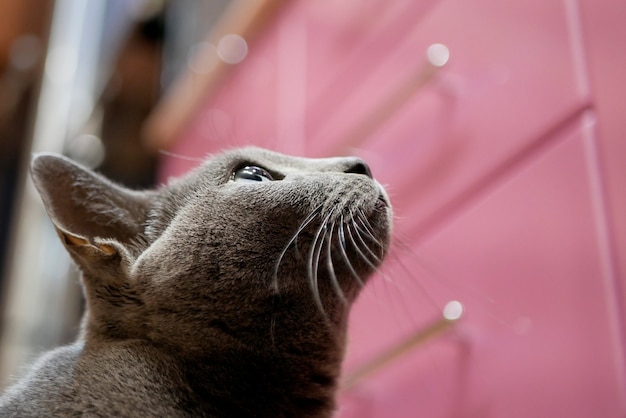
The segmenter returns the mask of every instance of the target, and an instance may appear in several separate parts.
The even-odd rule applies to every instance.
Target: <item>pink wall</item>
[[[466,314],[451,332],[417,348],[343,395],[339,417],[354,417],[622,417],[626,415],[624,304],[626,261],[626,57],[626,3],[615,0],[428,0],[323,2],[304,0],[291,3],[278,20],[251,49],[246,59],[208,100],[172,151],[186,156],[198,156],[227,147],[255,144],[302,155],[323,156],[347,152],[365,157],[379,180],[387,185],[397,212],[397,238],[409,247],[397,246],[382,276],[367,290],[353,311],[350,347],[346,364],[347,373],[432,321],[446,302],[455,298],[464,304]],[[449,46],[450,62],[356,147],[346,148],[342,141],[410,76],[424,68],[426,47],[437,42]],[[187,161],[168,157],[163,162],[163,176],[182,173],[190,167]]]

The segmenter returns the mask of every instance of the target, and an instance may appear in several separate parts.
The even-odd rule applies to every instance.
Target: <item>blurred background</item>
[[[60,245],[26,173],[32,152],[60,152],[132,188],[147,188],[190,170],[198,157],[230,147],[253,144],[283,152],[313,157],[354,154],[366,159],[378,180],[387,186],[397,215],[394,248],[382,272],[368,287],[353,310],[339,417],[626,417],[626,275],[626,4],[619,0],[338,0],[174,0],[41,0],[37,2],[0,1],[0,387],[21,374],[24,366],[42,351],[75,339],[82,307],[78,273]]]

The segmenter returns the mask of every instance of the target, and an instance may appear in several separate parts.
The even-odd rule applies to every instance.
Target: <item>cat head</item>
[[[367,279],[380,264],[387,251],[391,227],[391,208],[383,188],[372,178],[369,168],[358,158],[309,159],[287,156],[256,148],[244,148],[213,156],[186,176],[156,190],[140,192],[128,190],[61,156],[41,153],[32,160],[31,174],[49,215],[65,247],[82,271],[88,310],[85,326],[87,338],[144,338],[174,346],[178,350],[202,353],[224,344],[265,347],[304,347],[342,339],[349,308]]]

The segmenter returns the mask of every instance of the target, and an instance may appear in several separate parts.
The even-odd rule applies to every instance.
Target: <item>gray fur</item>
[[[36,155],[30,173],[65,247],[81,270],[87,308],[77,343],[46,353],[20,382],[9,388],[0,400],[1,417],[85,416],[170,417],[327,417],[331,415],[345,343],[347,314],[362,285],[387,252],[391,223],[391,211],[385,193],[360,160],[353,158],[309,159],[290,157],[257,148],[246,148],[215,155],[191,173],[157,190],[144,192],[129,191],[63,157],[49,154]],[[244,164],[267,168],[276,181],[247,183],[232,181],[233,172]]]

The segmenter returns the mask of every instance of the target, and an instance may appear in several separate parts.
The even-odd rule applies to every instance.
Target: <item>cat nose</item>
[[[368,165],[362,160],[358,158],[353,158],[350,162],[347,167],[344,171],[346,173],[366,175],[370,178],[373,178],[371,171]]]

